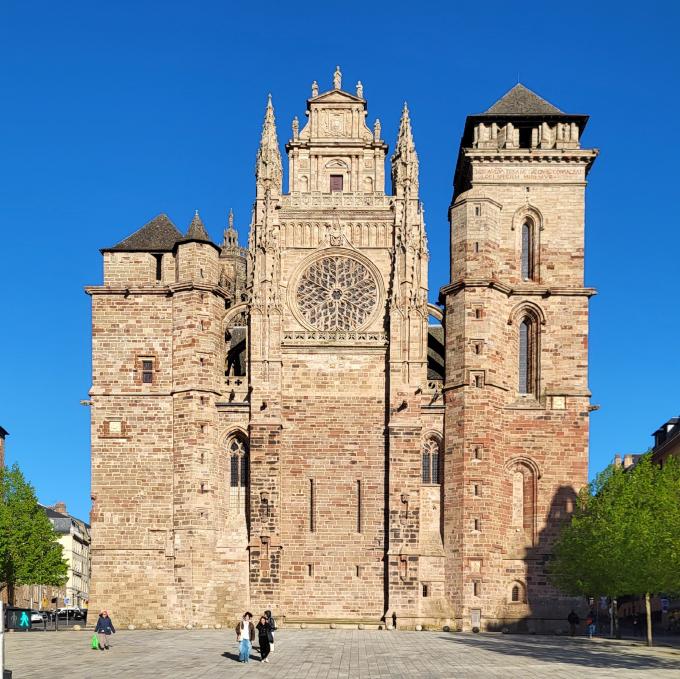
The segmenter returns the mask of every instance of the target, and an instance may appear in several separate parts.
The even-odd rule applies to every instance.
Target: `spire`
[[[392,171],[393,195],[399,195],[398,187],[403,188],[406,184],[410,185],[411,190],[417,194],[418,188],[418,158],[414,143],[408,106],[406,102],[403,107],[395,150],[392,159]]]
[[[228,228],[224,230],[223,241],[222,248],[238,248],[238,234],[234,226],[234,217],[233,210],[230,207],[228,219]]]
[[[194,240],[208,242],[212,242],[199,215],[198,210],[195,210],[195,214],[191,222],[185,238],[187,240]]]
[[[270,184],[272,188],[280,192],[282,184],[282,164],[276,130],[274,111],[271,95],[269,93],[262,130],[260,145],[257,153],[256,168],[256,179],[258,183]]]
[[[398,135],[396,150],[401,147],[408,148],[415,151],[415,148],[413,140],[411,124],[407,102],[404,102]]]

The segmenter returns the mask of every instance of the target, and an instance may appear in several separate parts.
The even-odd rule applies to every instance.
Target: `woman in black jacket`
[[[99,647],[102,651],[109,648],[108,638],[111,634],[115,633],[115,629],[107,611],[103,610],[100,614],[94,631],[98,636]]]
[[[269,662],[267,657],[270,652],[270,639],[272,635],[270,626],[265,616],[262,616],[259,621],[256,627],[258,634],[259,646],[261,657],[261,662]]]

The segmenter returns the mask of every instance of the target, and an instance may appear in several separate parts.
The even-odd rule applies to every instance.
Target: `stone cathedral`
[[[163,213],[115,246],[103,249],[104,284],[85,288],[92,301],[92,609],[107,607],[119,623],[140,626],[233,625],[244,610],[272,610],[283,624],[427,626],[538,631],[561,626],[573,602],[552,589],[546,570],[552,542],[587,477],[590,394],[588,387],[588,300],[596,291],[584,286],[584,200],[586,177],[598,151],[580,147],[587,116],[567,114],[518,84],[484,113],[467,117],[455,166],[453,198],[449,209],[451,274],[435,305],[428,303],[428,244],[419,189],[419,165],[408,107],[403,108],[396,142],[390,157],[379,120],[370,125],[362,83],[346,92],[338,68],[327,92],[313,83],[302,126],[295,117],[287,144],[287,191],[272,101],[268,100],[256,162],[254,202],[247,247],[240,247],[232,213],[221,245],[212,242],[197,211],[184,235]]]

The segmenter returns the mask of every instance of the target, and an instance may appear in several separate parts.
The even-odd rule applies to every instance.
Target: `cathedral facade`
[[[197,212],[184,235],[162,214],[117,245],[103,250],[104,284],[87,288],[93,309],[92,456],[92,607],[108,607],[123,624],[172,627],[233,623],[244,610],[272,609],[285,624],[448,625],[454,629],[513,627],[539,630],[562,622],[571,603],[552,588],[545,571],[556,529],[572,508],[576,493],[587,480],[589,393],[587,383],[588,298],[595,292],[583,284],[585,178],[597,152],[579,146],[586,116],[565,114],[519,84],[483,114],[468,117],[457,163],[451,208],[451,281],[439,292],[439,306],[428,302],[428,247],[419,188],[419,167],[408,108],[404,107],[387,177],[388,148],[378,120],[369,127],[361,82],[353,94],[343,89],[339,68],[328,92],[313,84],[302,129],[295,117],[287,145],[287,191],[271,98],[267,104],[255,172],[255,198],[247,248],[240,247],[231,214],[222,245],[213,244]]]

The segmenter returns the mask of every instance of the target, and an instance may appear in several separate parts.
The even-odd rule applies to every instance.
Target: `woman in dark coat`
[[[262,616],[259,621],[256,627],[258,634],[259,646],[262,662],[269,662],[267,657],[271,651],[270,646],[271,628],[265,616]]]
[[[109,643],[108,638],[110,635],[115,633],[115,629],[107,611],[103,610],[100,614],[94,631],[98,636],[99,647],[102,651],[109,648]]]

